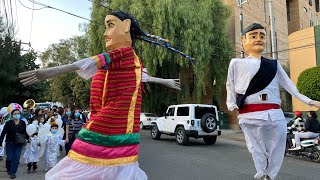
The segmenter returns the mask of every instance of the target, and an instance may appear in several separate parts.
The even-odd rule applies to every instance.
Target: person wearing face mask
[[[21,112],[22,108],[19,104],[11,103],[8,108],[8,112],[11,114],[12,120],[8,121],[5,125],[3,130],[0,136],[0,144],[1,146],[5,136],[6,136],[6,155],[7,153],[6,162],[6,166],[7,172],[11,179],[15,179],[16,177],[16,173],[18,169],[21,152],[24,144],[17,141],[17,137],[20,136],[24,136],[25,140],[30,138],[26,132],[26,126],[25,122],[20,120],[21,116],[20,112]]]
[[[45,138],[43,143],[47,144],[46,145],[44,156],[45,156],[45,171],[47,171],[49,170],[56,165],[58,161],[57,157],[58,157],[59,150],[59,146],[65,144],[65,140],[62,140],[62,137],[59,135],[58,130],[58,125],[56,124],[52,124],[50,129],[50,133],[47,134]]]
[[[81,129],[84,124],[84,123],[80,118],[80,114],[79,110],[76,110],[67,121],[66,126],[66,143],[65,147],[66,151],[66,155],[68,154],[69,150],[70,150],[73,143],[75,141],[78,134],[78,133]]]

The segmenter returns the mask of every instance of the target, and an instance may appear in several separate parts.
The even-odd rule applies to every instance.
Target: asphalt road
[[[151,180],[207,180],[247,180],[254,179],[253,177],[256,173],[252,159],[244,143],[220,138],[219,137],[215,145],[205,145],[201,139],[196,140],[190,138],[191,143],[187,146],[180,146],[175,142],[174,137],[162,135],[160,140],[154,140],[151,138],[149,129],[141,132],[140,158],[139,158],[141,170],[142,168]],[[292,157],[286,157],[277,179],[282,180],[320,180],[320,163],[311,162],[307,159]]]
[[[219,137],[215,145],[205,145],[201,139],[190,139],[189,146],[180,146],[175,142],[174,137],[162,135],[160,141],[153,140],[150,135],[150,130],[141,130],[141,140],[139,161],[141,169],[145,171],[150,180],[236,180],[248,180],[253,179],[255,171],[252,159],[246,148],[244,142],[240,141],[236,141]],[[315,163],[306,159],[289,156],[285,158],[283,165],[277,178],[279,180],[320,180],[320,163]],[[26,174],[26,164],[20,164],[17,176],[17,180],[29,180],[44,179],[44,173],[43,160],[41,160],[37,174]],[[5,172],[5,160],[0,163],[0,179],[9,179]],[[22,157],[20,162],[23,162]]]

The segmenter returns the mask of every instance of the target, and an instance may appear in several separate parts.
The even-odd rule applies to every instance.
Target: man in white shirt
[[[281,106],[280,92],[279,85],[291,94],[306,104],[320,108],[320,102],[311,100],[311,99],[299,93],[299,92],[282,67],[279,62],[265,59],[261,55],[265,47],[266,39],[265,40],[266,32],[262,25],[254,23],[245,29],[242,34],[242,43],[244,50],[248,57],[243,59],[232,59],[229,65],[227,83],[227,106],[230,111],[239,110],[238,120],[240,126],[244,133],[248,149],[252,156],[257,173],[254,177],[258,179],[275,179],[283,161],[285,151],[286,135],[287,130],[286,121]],[[269,64],[268,69],[264,66],[260,67],[260,64]],[[256,77],[258,71],[263,73]],[[257,90],[248,93],[252,88]],[[271,81],[263,81],[268,78]],[[256,82],[252,83],[254,78]],[[257,91],[258,88],[262,89]]]

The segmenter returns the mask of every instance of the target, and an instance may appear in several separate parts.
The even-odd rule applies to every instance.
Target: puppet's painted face
[[[105,22],[106,30],[104,34],[106,43],[106,48],[110,49],[114,49],[124,47],[130,47],[132,44],[132,40],[130,34],[130,29],[131,21],[128,19],[121,21],[118,17],[111,15],[107,15],[105,19]]]
[[[247,32],[245,36],[242,36],[242,42],[244,49],[245,52],[250,55],[251,54],[261,54],[264,50],[266,41],[265,36],[266,38],[266,31],[263,29],[257,29]]]

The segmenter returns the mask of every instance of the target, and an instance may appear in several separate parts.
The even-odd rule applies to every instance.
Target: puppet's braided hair
[[[153,35],[143,31],[140,27],[139,23],[137,19],[127,12],[123,11],[113,11],[109,14],[112,15],[113,15],[117,17],[121,20],[130,19],[131,21],[130,33],[133,43],[134,43],[136,39],[137,39],[150,43],[164,47],[173,51],[188,59],[189,59],[192,64],[195,62],[195,59],[185,53],[184,53],[179,50],[172,47],[171,46],[168,39],[165,39],[158,36]]]

